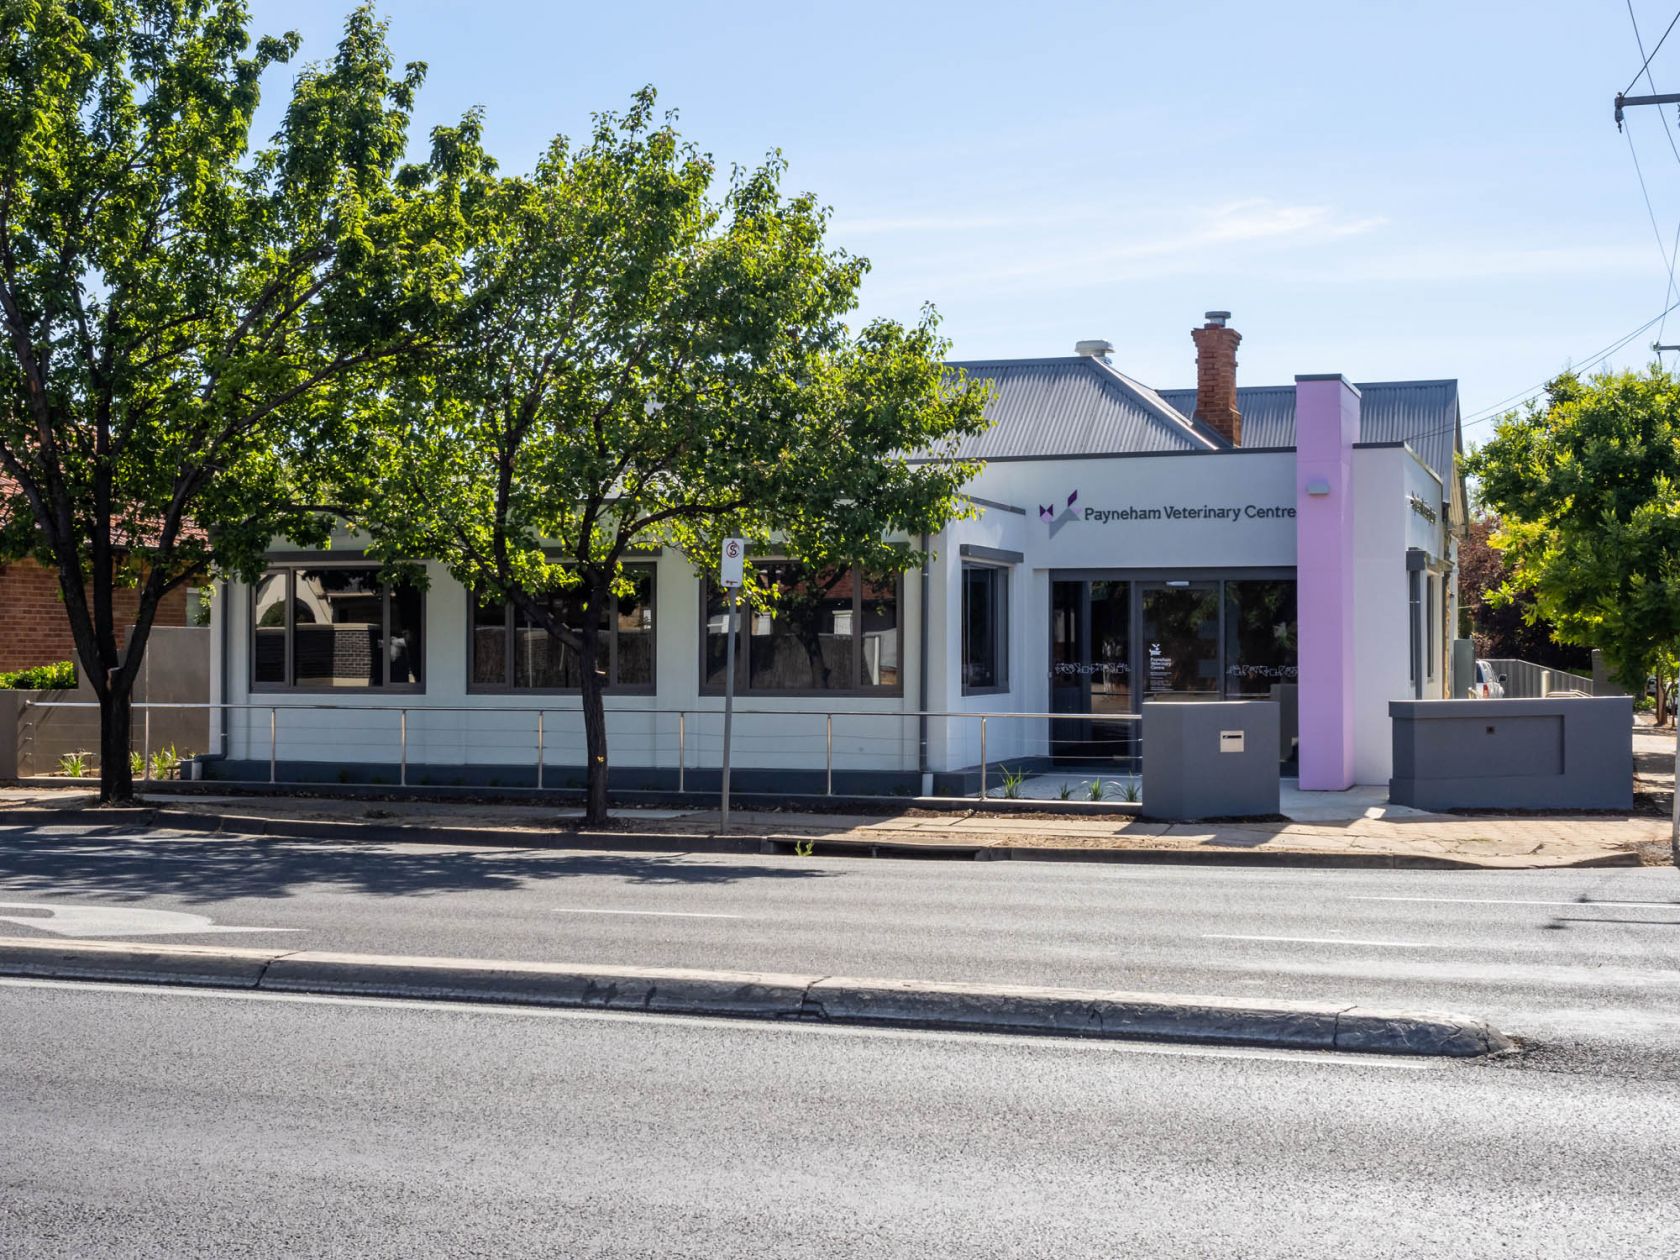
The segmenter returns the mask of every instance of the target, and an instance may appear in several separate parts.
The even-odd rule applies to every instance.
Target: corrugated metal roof
[[[987,408],[991,429],[961,446],[963,457],[996,458],[1222,449],[1228,445],[1215,431],[1193,420],[1195,389],[1152,390],[1097,358],[1077,357],[953,363],[973,376],[994,381],[994,395]],[[1437,380],[1360,383],[1362,442],[1406,442],[1449,488],[1457,481],[1454,454],[1460,448],[1458,382]],[[1295,385],[1238,388],[1244,448],[1295,446]]]
[[[984,433],[965,442],[959,450],[963,457],[982,458],[1217,449],[1221,444],[1217,438],[1162,401],[1156,393],[1099,360],[1080,356],[1066,358],[953,363],[971,376],[992,381],[995,389],[986,412],[993,425]]]
[[[1294,442],[1294,386],[1238,388],[1238,408],[1242,417],[1241,438],[1243,447],[1292,447]],[[1160,397],[1170,406],[1188,416],[1194,410],[1196,389],[1159,390]]]
[[[1457,478],[1454,455],[1459,448],[1460,417],[1457,381],[1449,380],[1357,383],[1361,396],[1361,442],[1406,442],[1447,487]],[[1242,415],[1242,443],[1245,447],[1294,446],[1294,385],[1263,387],[1238,387],[1238,408]],[[1159,390],[1161,400],[1185,414],[1194,409],[1195,389]]]

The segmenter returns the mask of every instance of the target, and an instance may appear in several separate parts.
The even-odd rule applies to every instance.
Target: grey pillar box
[[[1178,702],[1149,700],[1142,705],[1142,776],[1141,813],[1147,817],[1167,820],[1278,814],[1280,804],[1280,705],[1271,701]]]
[[[1459,808],[1627,810],[1632,806],[1632,699],[1628,697],[1552,697],[1546,699],[1394,701],[1389,705],[1393,726],[1393,777],[1389,783],[1392,803],[1430,810]]]

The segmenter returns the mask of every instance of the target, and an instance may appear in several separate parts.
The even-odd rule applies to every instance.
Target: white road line
[[[1658,912],[1680,910],[1680,901],[1663,903],[1598,900],[1585,901],[1472,898],[1444,898],[1409,896],[1365,895],[1352,895],[1347,899],[1359,901],[1400,902],[1417,903],[1571,907],[1578,909],[1588,909],[1597,907],[1646,909]]]
[[[1264,1060],[1287,1063],[1417,1071],[1453,1070],[1457,1060],[1309,1050],[1275,1050],[1257,1047],[1160,1044],[1117,1039],[999,1034],[950,1029],[878,1028],[818,1023],[796,1023],[640,1012],[509,1006],[495,1004],[197,988],[44,979],[0,977],[0,990],[8,988],[106,992],[120,994],[426,1011],[471,1017],[499,1016],[605,1023],[651,1023],[744,1032],[760,1030],[778,1035],[812,1035],[874,1039],[961,1041],[986,1044],[1009,1043],[1049,1051],[1082,1054],[1130,1054],[1193,1058]]]
[[[583,908],[558,908],[554,913],[667,917],[686,917],[716,919],[741,919],[747,916],[737,914],[717,913],[626,910]]]
[[[1204,939],[1266,942],[1348,945],[1390,948],[1436,948],[1442,946],[1432,942],[1409,942],[1366,940],[1342,938],[1312,938],[1260,935],[1216,934],[1202,934]]]

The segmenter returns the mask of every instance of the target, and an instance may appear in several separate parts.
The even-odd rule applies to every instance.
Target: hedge
[[[0,689],[54,690],[61,689],[73,689],[77,683],[75,664],[69,660],[7,672],[0,672]]]

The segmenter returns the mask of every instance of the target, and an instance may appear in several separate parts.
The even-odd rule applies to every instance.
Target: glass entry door
[[[1133,723],[1102,719],[1104,715],[1135,713],[1137,699],[1132,668],[1133,619],[1132,584],[1127,580],[1054,581],[1052,585],[1051,674],[1051,711],[1081,715],[1079,719],[1052,721],[1052,753],[1059,761],[1121,760],[1135,755]]]
[[[1141,624],[1145,699],[1214,700],[1221,699],[1221,614],[1219,582],[1184,582],[1140,584]]]

